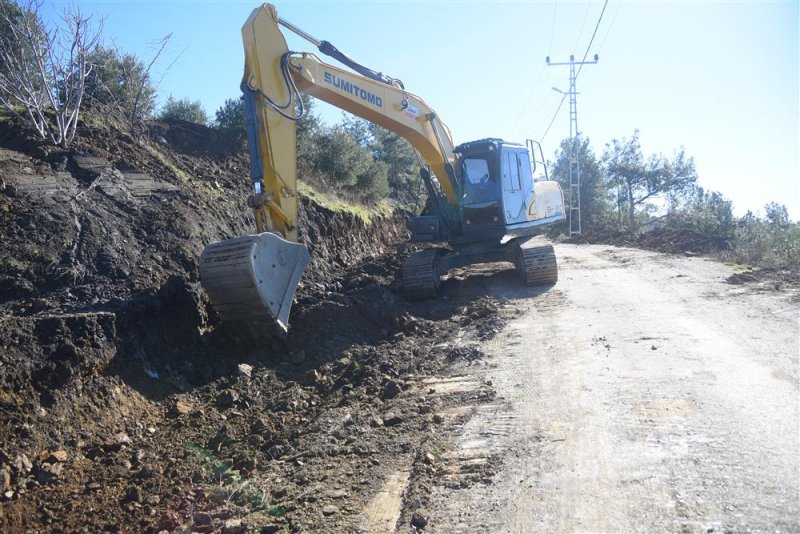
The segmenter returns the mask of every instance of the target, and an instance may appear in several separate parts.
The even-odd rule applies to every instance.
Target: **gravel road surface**
[[[484,349],[491,356],[480,378],[491,383],[499,395],[490,406],[479,406],[452,446],[463,455],[500,457],[503,465],[491,482],[462,489],[436,488],[427,531],[464,532],[780,531],[800,532],[800,428],[798,385],[800,298],[791,292],[760,291],[724,283],[732,268],[710,260],[604,246],[558,245],[560,282],[538,294],[505,286],[496,288],[520,314]]]

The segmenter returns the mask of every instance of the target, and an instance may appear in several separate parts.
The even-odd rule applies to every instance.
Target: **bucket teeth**
[[[227,322],[261,323],[266,325],[277,324],[282,331],[287,331],[289,314],[299,280],[310,258],[307,248],[303,245],[285,240],[277,234],[266,232],[222,241],[208,245],[201,254],[200,265],[201,283],[221,317]]]

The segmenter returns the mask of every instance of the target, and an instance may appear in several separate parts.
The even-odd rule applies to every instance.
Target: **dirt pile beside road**
[[[678,254],[684,253],[695,254],[708,254],[730,249],[728,244],[724,240],[717,237],[706,235],[693,230],[682,229],[658,228],[635,235],[623,232],[605,231],[588,231],[579,236],[571,237],[565,242],[579,244],[609,244],[617,246],[626,246],[667,253]]]
[[[480,352],[468,345],[473,336],[489,337],[502,326],[496,300],[463,291],[444,302],[411,304],[401,298],[398,271],[406,253],[404,217],[374,217],[369,223],[303,199],[301,240],[311,248],[313,260],[303,277],[287,340],[265,339],[256,345],[223,328],[199,285],[197,262],[204,244],[253,231],[245,200],[248,190],[246,159],[218,152],[210,129],[185,123],[157,124],[147,139],[135,139],[92,117],[91,127],[81,126],[77,146],[64,152],[27,137],[7,119],[0,125],[0,429],[0,531],[40,530],[246,532],[354,530],[360,512],[396,457],[416,458],[420,445],[449,423],[438,411],[458,398],[440,398],[414,386],[416,376],[441,372],[454,362],[480,360]],[[488,388],[479,398],[492,398]]]
[[[750,269],[742,272],[738,272],[726,278],[726,282],[735,285],[746,285],[755,290],[761,292],[772,292],[777,291],[790,292],[794,292],[793,300],[797,301],[800,297],[800,271],[790,269],[768,268]]]

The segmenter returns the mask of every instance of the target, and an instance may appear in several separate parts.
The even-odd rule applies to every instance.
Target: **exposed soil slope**
[[[156,124],[148,138],[136,139],[95,118],[91,128],[82,126],[74,149],[54,149],[26,136],[9,121],[0,122],[0,487],[0,531],[167,531],[228,532],[294,530],[340,531],[357,528],[361,511],[383,476],[384,465],[399,457],[416,458],[419,447],[442,427],[438,406],[459,401],[456,395],[442,398],[412,388],[416,376],[441,372],[454,360],[479,358],[479,351],[462,348],[469,338],[492,335],[500,323],[484,321],[496,311],[497,302],[465,292],[441,303],[410,305],[398,293],[397,271],[406,251],[404,217],[375,217],[371,222],[303,200],[301,238],[311,249],[313,261],[303,277],[287,340],[264,340],[256,346],[221,327],[199,284],[197,261],[205,243],[253,231],[251,218],[244,206],[248,189],[246,159],[219,153],[211,130],[185,123]]]

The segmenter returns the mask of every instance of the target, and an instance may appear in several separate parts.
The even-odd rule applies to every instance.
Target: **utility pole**
[[[574,55],[570,55],[570,62],[563,62],[551,63],[548,55],[546,59],[547,66],[570,66],[570,88],[566,94],[553,86],[553,89],[570,97],[570,109],[569,113],[571,146],[570,151],[569,178],[569,236],[581,234],[580,193],[580,171],[579,150],[580,144],[577,117],[576,65],[580,66],[590,64],[596,64],[600,57],[595,53],[593,61],[575,61]]]

